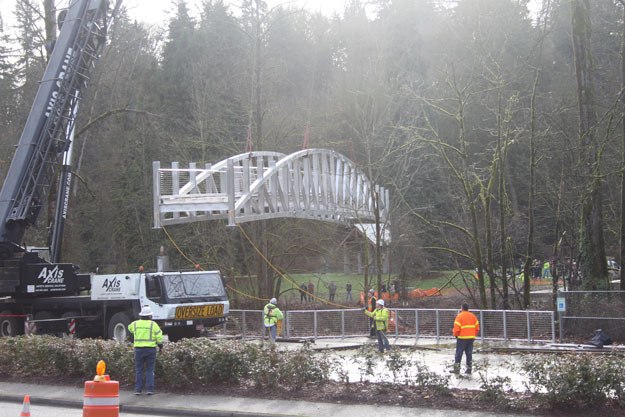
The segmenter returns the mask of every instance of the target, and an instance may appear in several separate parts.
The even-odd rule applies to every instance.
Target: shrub
[[[121,380],[127,379],[128,375],[132,378],[134,370],[132,350],[130,346],[110,341],[87,339],[83,340],[71,339],[63,339],[51,336],[19,336],[21,337],[0,338],[0,373],[5,375],[23,377],[90,378],[94,377],[97,361],[104,360],[107,364],[107,374],[119,376]]]
[[[389,355],[386,358],[386,367],[390,370],[393,375],[393,383],[400,383],[400,376],[405,377],[402,379],[407,383],[409,379],[407,373],[411,366],[411,361],[407,358],[403,357],[398,349],[396,349],[391,351]]]
[[[522,366],[523,371],[528,377],[527,388],[546,404],[552,407],[575,408],[587,408],[604,405],[614,400],[621,406],[625,405],[625,367],[621,356],[581,354],[565,354],[558,356],[552,355],[540,357],[527,357]]]
[[[501,375],[495,376],[489,376],[489,363],[487,359],[480,363],[476,363],[474,366],[477,372],[480,382],[480,391],[479,396],[483,401],[505,405],[509,403],[509,400],[506,396],[506,392],[511,391],[512,389],[510,377]],[[510,370],[514,370],[514,366],[508,363],[506,367]]]
[[[314,354],[308,345],[296,351],[277,351],[275,344],[261,345],[239,341],[216,341],[203,338],[193,338],[167,344],[157,359],[155,371],[159,387],[177,389],[183,388],[196,390],[213,385],[242,385],[251,382],[261,388],[266,387],[273,388],[278,384],[287,389],[298,389],[309,383],[320,383],[328,380],[332,363],[326,356]],[[47,378],[59,380],[70,378],[89,380],[94,377],[97,361],[104,360],[107,365],[107,373],[122,386],[132,386],[134,379],[134,353],[131,345],[108,340],[94,339],[63,339],[50,336],[23,336],[10,338],[0,338],[0,374],[7,376]]]
[[[358,367],[359,372],[360,376],[360,382],[367,380],[375,374],[378,353],[376,349],[369,345],[362,345],[358,350],[357,354],[351,359]]]
[[[426,364],[416,359],[413,363],[414,373],[410,376],[409,383],[419,388],[433,391],[439,394],[447,395],[451,392],[449,387],[450,381],[450,375],[439,375],[428,368]]]

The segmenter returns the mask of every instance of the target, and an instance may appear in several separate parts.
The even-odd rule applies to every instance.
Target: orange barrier
[[[396,323],[396,315],[395,311],[391,310],[390,313],[388,324],[388,332],[393,332],[395,331]]]
[[[392,296],[387,292],[383,292],[382,295],[382,299],[386,302],[393,300],[399,300],[399,294],[395,292]],[[365,294],[364,292],[360,292],[359,298],[358,305],[365,305]],[[377,292],[376,291],[374,294],[377,300],[378,299]]]
[[[418,289],[414,289],[408,292],[407,295],[408,298],[418,298],[442,295],[440,288],[432,288],[427,290]],[[391,300],[395,301],[399,300],[399,294],[395,292],[392,296],[387,292],[382,292],[382,299],[386,302],[391,301]],[[365,306],[365,293],[360,291],[358,305]],[[377,299],[377,292],[374,293]]]
[[[31,417],[30,408],[30,399],[29,395],[25,395],[24,397],[22,410],[20,414],[20,417]]]
[[[438,288],[433,288],[426,290],[416,289],[412,290],[408,293],[408,297],[411,298],[429,297],[431,296],[442,295],[441,290]]]
[[[119,381],[111,381],[105,374],[105,380],[99,381],[85,381],[83,408],[83,417],[119,417]]]

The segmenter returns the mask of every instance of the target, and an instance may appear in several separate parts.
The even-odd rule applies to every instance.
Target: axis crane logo
[[[103,282],[102,287],[107,293],[110,292],[120,292],[121,290],[121,282],[118,278],[115,278],[111,279],[107,279]]]
[[[43,279],[43,284],[60,284],[64,283],[64,270],[57,265],[52,268],[47,267],[43,267],[36,279]]]
[[[60,89],[62,84],[62,80],[66,78],[67,70],[73,54],[73,49],[69,47],[65,56],[61,70],[58,75],[57,80],[55,84],[58,89],[53,91],[48,103],[45,114],[46,118],[50,116],[55,107],[59,94]],[[55,111],[56,113],[60,112],[60,109]]]

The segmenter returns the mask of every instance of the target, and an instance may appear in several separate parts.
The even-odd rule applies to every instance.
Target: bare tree
[[[597,123],[593,85],[593,65],[590,40],[591,34],[590,0],[573,0],[571,4],[572,10],[572,35],[575,63],[579,117],[579,136],[580,144],[579,167],[583,172],[586,187],[582,199],[580,248],[581,256],[581,269],[583,277],[583,287],[590,290],[594,290],[608,287],[608,276],[603,229],[602,196],[602,180],[600,171],[599,148],[595,130]]]

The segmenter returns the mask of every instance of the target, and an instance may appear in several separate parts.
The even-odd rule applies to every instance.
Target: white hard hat
[[[275,298],[271,298],[271,300],[269,302],[272,304],[277,304],[277,299]]]
[[[153,313],[152,309],[148,306],[144,306],[139,314],[139,316],[152,316],[153,314]]]
[[[379,305],[384,306],[384,304],[385,304],[383,299],[381,299],[377,301],[377,304],[381,304]]]

